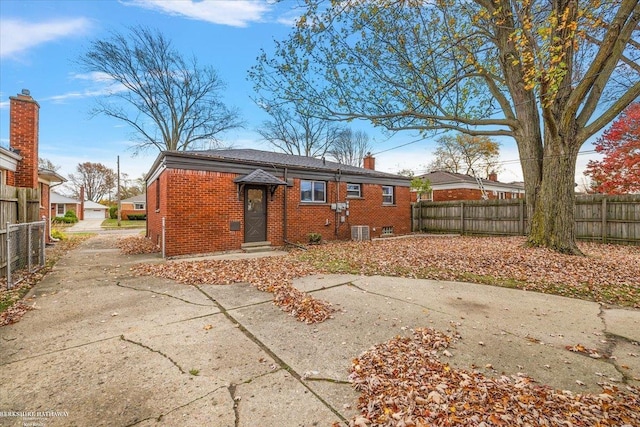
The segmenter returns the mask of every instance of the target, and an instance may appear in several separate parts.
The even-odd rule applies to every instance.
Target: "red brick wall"
[[[39,105],[31,96],[21,94],[10,97],[10,143],[12,148],[19,150],[22,160],[18,162],[14,185],[18,187],[33,188],[38,188],[38,147]]]
[[[166,217],[166,256],[238,250],[244,241],[244,202],[238,199],[237,186],[233,181],[238,175],[226,173],[176,170],[166,170],[148,188],[147,224],[149,237],[155,242],[160,243],[162,230],[162,217]],[[392,226],[395,234],[406,234],[410,232],[410,196],[408,187],[395,187],[395,205],[387,206],[382,205],[382,191],[379,185],[362,184],[363,199],[349,199],[349,216],[344,212],[338,214],[330,208],[338,199],[338,185],[334,182],[327,182],[327,203],[304,203],[300,201],[300,179],[294,179],[294,185],[290,187],[279,186],[272,197],[267,193],[267,239],[275,246],[282,246],[284,242],[283,216],[285,190],[287,195],[287,224],[286,237],[288,241],[306,243],[310,232],[320,233],[324,240],[350,239],[351,225],[370,225],[372,237],[380,236],[383,227]],[[340,202],[345,202],[346,183],[342,181],[339,185]],[[230,231],[230,221],[240,221],[240,231]],[[160,208],[156,213],[156,188],[160,185]],[[340,215],[345,215],[345,223],[340,222]]]
[[[454,189],[450,190],[433,190],[433,201],[443,201],[466,200],[482,200],[482,194],[480,189]],[[498,195],[493,193],[491,190],[487,192],[489,199],[497,199]],[[506,192],[505,199],[522,198],[517,196],[512,198],[513,192]]]

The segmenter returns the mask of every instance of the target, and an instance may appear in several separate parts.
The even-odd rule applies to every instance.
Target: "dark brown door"
[[[245,187],[244,201],[245,239],[245,243],[266,241],[266,187]]]

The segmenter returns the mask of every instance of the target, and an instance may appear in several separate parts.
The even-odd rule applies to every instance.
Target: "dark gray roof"
[[[269,173],[266,172],[261,169],[256,169],[256,170],[247,175],[234,179],[234,183],[249,184],[276,185],[286,185],[286,182],[283,181]]]
[[[334,172],[339,169],[343,172],[348,172],[378,177],[397,178],[403,178],[396,175],[367,169],[338,163],[324,159],[274,152],[251,149],[220,149],[216,150],[193,151],[185,152],[199,156],[235,161],[245,162],[264,165],[264,164],[283,167],[293,167]]]
[[[462,183],[469,183],[477,186],[476,180],[473,176],[445,171],[432,171],[432,172],[419,176],[419,177],[428,179],[432,185],[438,185]],[[513,189],[519,189],[524,190],[524,183],[518,182],[507,183],[480,178],[484,186],[490,185],[495,186]]]

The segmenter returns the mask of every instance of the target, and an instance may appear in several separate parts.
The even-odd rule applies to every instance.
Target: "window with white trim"
[[[394,187],[392,186],[382,186],[382,198],[383,204],[386,204],[390,205],[394,204]]]
[[[135,204],[134,202],[134,210],[144,210],[145,208],[145,203],[140,202],[136,202]]]
[[[65,205],[63,204],[57,204],[57,213],[55,213],[59,216],[64,216],[65,212]]]
[[[301,199],[302,202],[325,203],[326,201],[326,182],[322,181],[315,181],[301,180],[301,185],[300,189]]]
[[[394,235],[393,234],[393,226],[383,226],[381,231],[381,235],[384,236]]]
[[[506,192],[499,192],[497,193],[498,199],[506,199]]]
[[[354,197],[358,198],[362,197],[361,184],[347,183],[347,197]]]

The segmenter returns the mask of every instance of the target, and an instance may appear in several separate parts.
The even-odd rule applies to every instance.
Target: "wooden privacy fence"
[[[9,236],[6,227],[7,224],[26,223],[39,221],[40,194],[38,189],[18,188],[4,185],[0,185],[0,228],[0,262],[0,277],[7,275],[7,263],[8,257],[6,243]]]
[[[439,233],[454,233],[484,235],[526,235],[529,225],[524,199],[434,202],[419,202],[412,205],[412,230]],[[599,195],[577,196],[575,206],[575,230],[578,239],[614,243],[640,245],[640,195],[609,196]]]

